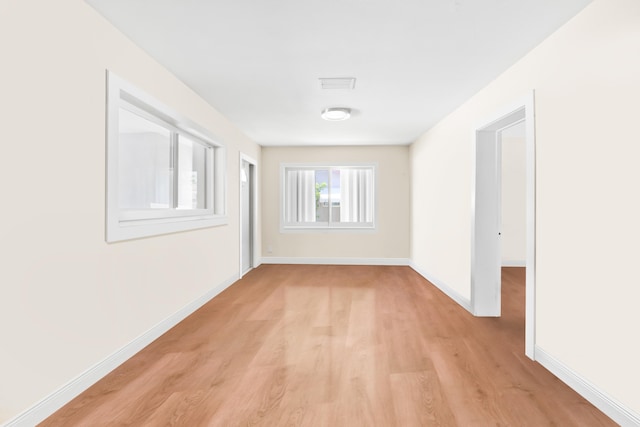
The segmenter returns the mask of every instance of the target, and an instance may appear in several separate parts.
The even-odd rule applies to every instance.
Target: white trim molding
[[[526,267],[526,260],[502,260],[502,267]]]
[[[157,324],[152,328],[76,377],[25,411],[5,423],[1,427],[16,427],[33,426],[41,422],[112,371],[166,332],[238,280],[238,273],[234,275],[211,289],[172,315]]]
[[[471,304],[470,300],[464,297],[452,288],[442,281],[436,278],[424,269],[418,266],[411,260],[409,266],[420,275],[435,286],[453,300],[465,309],[471,313],[472,313]]]
[[[260,260],[262,264],[300,264],[323,265],[373,265],[396,266],[409,266],[411,261],[407,258],[351,258],[307,257],[264,257]]]
[[[640,427],[640,414],[636,413],[600,389],[595,385],[577,373],[560,361],[542,349],[538,345],[535,348],[535,360],[591,403],[612,419],[623,427]]]

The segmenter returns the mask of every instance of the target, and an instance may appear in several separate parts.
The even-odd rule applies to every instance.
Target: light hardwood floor
[[[543,368],[524,356],[524,268],[503,268],[503,317],[476,319],[408,267],[263,265],[249,274],[42,423],[43,426],[332,426],[608,426],[616,424]]]

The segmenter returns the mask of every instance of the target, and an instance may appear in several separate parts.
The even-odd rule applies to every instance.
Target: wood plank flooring
[[[616,424],[535,362],[524,357],[524,268],[503,268],[503,317],[476,319],[408,267],[264,265],[256,269],[46,420],[41,426],[378,426],[611,426]]]

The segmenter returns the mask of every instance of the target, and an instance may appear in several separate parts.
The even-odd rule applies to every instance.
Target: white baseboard
[[[106,358],[81,374],[30,408],[3,424],[2,427],[19,427],[34,426],[45,419],[106,375],[198,309],[232,284],[237,281],[239,275],[235,274],[181,309]]]
[[[464,297],[450,287],[445,283],[436,278],[425,270],[416,265],[412,260],[409,265],[415,271],[423,277],[434,285],[444,293],[468,311],[472,313],[470,300]]]
[[[535,352],[535,359],[548,370],[608,416],[623,427],[636,427],[640,426],[640,415],[634,412],[604,392],[561,362],[536,345]]]
[[[502,260],[502,267],[526,267],[526,260]]]
[[[288,257],[264,257],[260,259],[262,264],[302,264],[325,265],[374,265],[397,266],[406,266],[410,265],[410,260],[407,258],[342,258]]]

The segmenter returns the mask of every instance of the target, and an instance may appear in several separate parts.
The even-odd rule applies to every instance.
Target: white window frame
[[[318,232],[347,232],[351,233],[368,232],[375,232],[377,228],[378,196],[378,163],[354,163],[281,163],[280,168],[280,233]],[[314,222],[300,223],[286,223],[286,206],[287,202],[286,197],[287,192],[286,181],[286,172],[291,169],[302,170],[308,170],[329,169],[329,176],[331,176],[330,169],[348,169],[351,168],[370,168],[373,172],[373,199],[372,203],[373,209],[371,222],[367,223]]]
[[[226,149],[216,138],[203,128],[187,119],[141,90],[111,72],[107,71],[107,77],[106,194],[106,242],[113,242],[227,224],[228,220],[226,212]],[[172,138],[175,142],[180,134],[208,147],[207,155],[206,188],[205,209],[178,209],[174,206],[164,209],[147,209],[141,210],[123,209],[118,205],[119,124],[119,113],[121,107],[169,130]],[[174,174],[174,189],[178,174]]]

